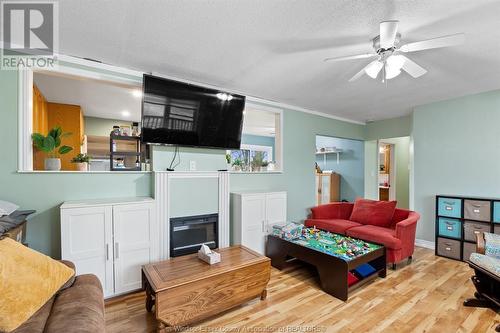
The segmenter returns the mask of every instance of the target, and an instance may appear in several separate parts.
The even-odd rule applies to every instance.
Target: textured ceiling
[[[246,94],[359,121],[376,120],[401,116],[409,113],[413,106],[478,92],[500,88],[500,1],[468,0],[371,1],[367,0],[278,0],[159,1],[107,0],[60,0],[60,51],[64,54],[91,58],[115,65],[178,77],[241,92]],[[409,57],[428,70],[427,74],[415,80],[404,73],[386,85],[365,76],[351,84],[347,80],[370,61],[365,59],[334,63],[323,63],[323,58],[371,52],[370,39],[377,35],[379,21],[399,19],[403,43],[462,32],[466,33],[466,43],[462,46],[411,53]]]

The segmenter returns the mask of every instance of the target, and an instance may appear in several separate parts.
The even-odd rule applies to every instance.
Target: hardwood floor
[[[500,323],[500,315],[489,309],[467,308],[462,305],[463,300],[473,295],[474,289],[470,280],[473,271],[464,263],[435,256],[433,251],[417,247],[413,263],[407,266],[403,265],[395,271],[389,270],[386,278],[377,280],[355,291],[345,303],[321,291],[315,269],[294,263],[281,272],[273,268],[268,288],[268,296],[264,302],[257,299],[190,328],[186,332],[224,333],[229,332],[264,333],[270,332],[303,333],[334,332],[494,332],[494,327]],[[119,332],[154,332],[156,328],[154,317],[145,311],[145,295],[141,292],[111,300],[106,302],[106,326],[108,333]]]

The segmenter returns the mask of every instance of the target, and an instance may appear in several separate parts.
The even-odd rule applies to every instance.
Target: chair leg
[[[392,270],[396,270],[396,263],[392,263]]]
[[[493,306],[492,305],[490,301],[486,299],[472,298],[468,298],[470,299],[466,299],[463,303],[464,306],[469,307],[473,307],[490,308]]]
[[[409,256],[407,260],[407,263],[408,265],[411,264],[412,260],[412,256]]]

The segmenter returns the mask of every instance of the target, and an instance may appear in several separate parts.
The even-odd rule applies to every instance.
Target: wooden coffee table
[[[267,294],[266,287],[270,277],[270,259],[255,252],[243,246],[235,246],[217,250],[221,255],[221,262],[211,266],[197,258],[197,254],[183,256],[143,266],[142,271],[143,287],[146,291],[146,308],[150,313],[155,307],[155,316],[158,321],[158,329],[162,330],[166,327],[184,326],[207,318],[258,297],[264,300]]]
[[[333,250],[329,253],[307,245],[301,244],[294,241],[288,241],[273,235],[269,235],[267,240],[266,255],[271,258],[271,262],[272,266],[282,270],[286,264],[287,259],[293,257],[307,263],[315,266],[319,274],[322,288],[327,293],[344,301],[348,299],[348,293],[378,276],[386,277],[386,260],[385,247],[377,244],[367,243],[374,246],[374,248],[361,255],[353,256],[351,259],[341,255],[336,255]],[[365,263],[368,263],[375,268],[376,272],[352,286],[348,287],[348,272]]]

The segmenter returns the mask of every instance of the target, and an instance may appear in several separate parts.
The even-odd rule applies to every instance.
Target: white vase
[[[50,171],[59,171],[61,168],[61,160],[58,158],[46,158],[44,161],[44,169]]]
[[[76,169],[78,171],[88,171],[88,163],[86,162],[82,162],[80,163],[75,163]]]

